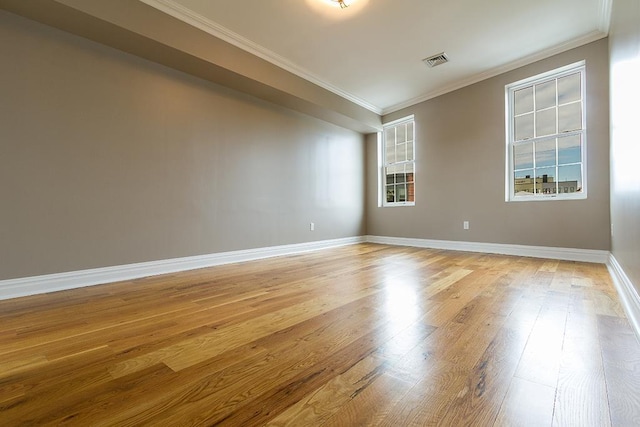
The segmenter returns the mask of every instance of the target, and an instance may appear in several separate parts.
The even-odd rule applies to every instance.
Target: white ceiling
[[[143,2],[208,32],[365,107],[379,114],[385,114],[563,51],[607,36],[611,0],[357,0],[347,9],[334,8],[329,0],[140,0]],[[421,59],[445,51],[451,62],[434,68],[428,68]]]

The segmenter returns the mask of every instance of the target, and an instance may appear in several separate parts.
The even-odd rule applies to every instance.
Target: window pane
[[[395,128],[390,128],[385,130],[385,141],[386,145],[391,146],[395,145],[396,140],[395,133],[396,135]]]
[[[396,142],[399,143],[406,142],[406,125],[403,124],[396,127]]]
[[[533,169],[518,171],[514,173],[514,190],[515,196],[531,195],[534,190]]]
[[[519,170],[517,169],[533,168],[533,143],[521,143],[523,144],[514,145],[514,169]]]
[[[412,122],[410,122],[406,124],[407,140],[408,141],[413,141],[414,133],[414,123]]]
[[[541,84],[535,86],[535,94],[536,110],[540,110],[555,106],[556,104],[556,83],[554,79],[552,81]]]
[[[558,140],[558,164],[576,163],[581,162],[582,158],[581,139],[581,135],[572,135],[572,136],[560,138]]]
[[[558,100],[559,104],[562,104],[574,101],[581,100],[581,77],[580,73],[577,73],[558,79]]]
[[[534,111],[533,110],[533,86],[532,86],[514,92],[514,114],[518,115]]]
[[[404,170],[408,173],[413,173],[414,171],[414,165],[413,163],[409,163],[404,165]]]
[[[406,182],[406,175],[403,173],[399,173],[397,174],[396,175],[396,183],[402,183]]]
[[[397,202],[406,202],[407,200],[407,193],[405,184],[397,184],[396,187],[396,196]]]
[[[407,160],[411,161],[414,160],[414,156],[413,143],[408,143],[407,146],[406,150],[407,154]]]
[[[396,161],[395,152],[395,145],[392,144],[387,141],[387,143],[385,147],[385,162],[386,164],[390,163],[394,163]]]
[[[403,143],[396,146],[396,162],[401,162],[406,161],[407,157],[406,151],[407,143]]]
[[[556,132],[556,108],[552,108],[547,110],[536,112],[536,135],[537,137],[555,134]]]
[[[387,185],[385,190],[386,192],[386,201],[389,202],[395,202],[395,186],[393,185]]]
[[[559,127],[558,132],[564,132],[569,131],[578,130],[582,128],[582,109],[581,102],[577,102],[570,104],[564,105],[559,107]]]
[[[582,189],[582,169],[581,165],[571,165],[567,166],[560,166],[558,169],[559,178],[558,179],[559,183],[557,184],[562,187],[563,187],[563,192],[580,192]],[[565,187],[567,191],[564,191]]]
[[[395,181],[394,180],[395,175],[393,174],[387,174],[386,177],[386,184],[394,184]]]
[[[556,192],[556,184],[555,180],[556,168],[552,167],[553,168],[540,168],[536,169],[536,194],[552,194]]]
[[[514,121],[515,131],[515,140],[518,141],[533,138],[534,136],[533,128],[534,118],[534,114],[532,113],[517,117],[516,117]]]
[[[528,169],[530,170],[524,170],[515,172],[514,176],[519,179],[522,178],[532,179],[533,175],[533,169]]]
[[[536,143],[535,148],[536,167],[549,166],[556,166],[556,142],[555,138],[553,139],[540,141]]]

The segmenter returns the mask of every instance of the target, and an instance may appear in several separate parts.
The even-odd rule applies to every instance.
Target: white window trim
[[[568,200],[578,200],[587,198],[587,130],[586,123],[587,111],[586,88],[587,84],[586,77],[586,61],[583,60],[506,85],[505,90],[505,128],[506,132],[505,139],[505,202]],[[582,82],[581,92],[583,112],[582,117],[582,130],[573,132],[582,134],[582,148],[581,152],[582,170],[582,191],[578,193],[541,194],[529,196],[521,196],[515,197],[514,192],[513,146],[511,142],[513,138],[513,103],[509,101],[513,92],[534,83],[540,83],[547,79],[552,80],[580,70]],[[539,138],[530,140],[534,141]]]
[[[416,125],[414,116],[413,114],[383,124],[383,129],[381,133],[379,133],[378,144],[379,153],[378,154],[378,187],[379,207],[396,207],[415,206],[416,191],[417,161],[417,151],[415,135],[416,135]],[[403,123],[404,122],[413,121],[413,151],[414,185],[414,201],[396,202],[386,202],[386,177],[384,172],[385,164],[384,158],[385,154],[385,139],[384,134],[385,128]]]

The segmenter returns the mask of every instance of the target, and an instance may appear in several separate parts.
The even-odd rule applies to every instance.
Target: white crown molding
[[[523,245],[454,241],[437,240],[410,238],[404,238],[368,235],[364,238],[367,242],[401,246],[407,246],[436,249],[509,255],[539,258],[596,263],[607,263],[609,252],[602,250],[595,250],[568,248],[547,247]]]
[[[610,254],[607,265],[609,271],[630,324],[634,330],[639,341],[640,341],[640,297],[637,292],[631,281],[622,268],[614,256]]]
[[[601,0],[600,10],[599,25],[599,30],[603,33],[608,35],[611,21],[612,5],[613,0]]]
[[[462,88],[533,63],[580,46],[596,41],[607,36],[607,33],[598,30],[567,42],[506,64],[452,83],[435,91],[430,92],[387,108],[383,108],[382,115],[389,114]]]
[[[148,5],[229,43],[325,89],[379,115],[386,115],[484,80],[580,46],[608,36],[611,16],[612,0],[600,0],[598,24],[598,30],[567,42],[484,72],[453,82],[449,85],[386,108],[380,108],[323,80],[309,71],[268,49],[187,8],[173,0],[138,0]]]
[[[358,105],[379,115],[382,113],[382,109],[359,98],[321,79],[310,72],[285,58],[207,18],[171,0],[138,0],[171,16],[237,47],[275,65]]]
[[[71,289],[170,273],[233,263],[243,262],[279,256],[290,255],[330,248],[360,243],[364,241],[364,237],[350,237],[345,238],[243,250],[147,262],[93,269],[13,279],[0,281],[0,300]]]

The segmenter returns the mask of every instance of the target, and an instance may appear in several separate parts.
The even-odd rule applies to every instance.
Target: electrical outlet
[[[311,222],[310,225],[310,231],[314,231],[315,230],[315,226],[314,222]]]
[[[470,221],[464,221],[463,224],[463,229],[465,230],[469,230],[470,227],[469,222]]]

